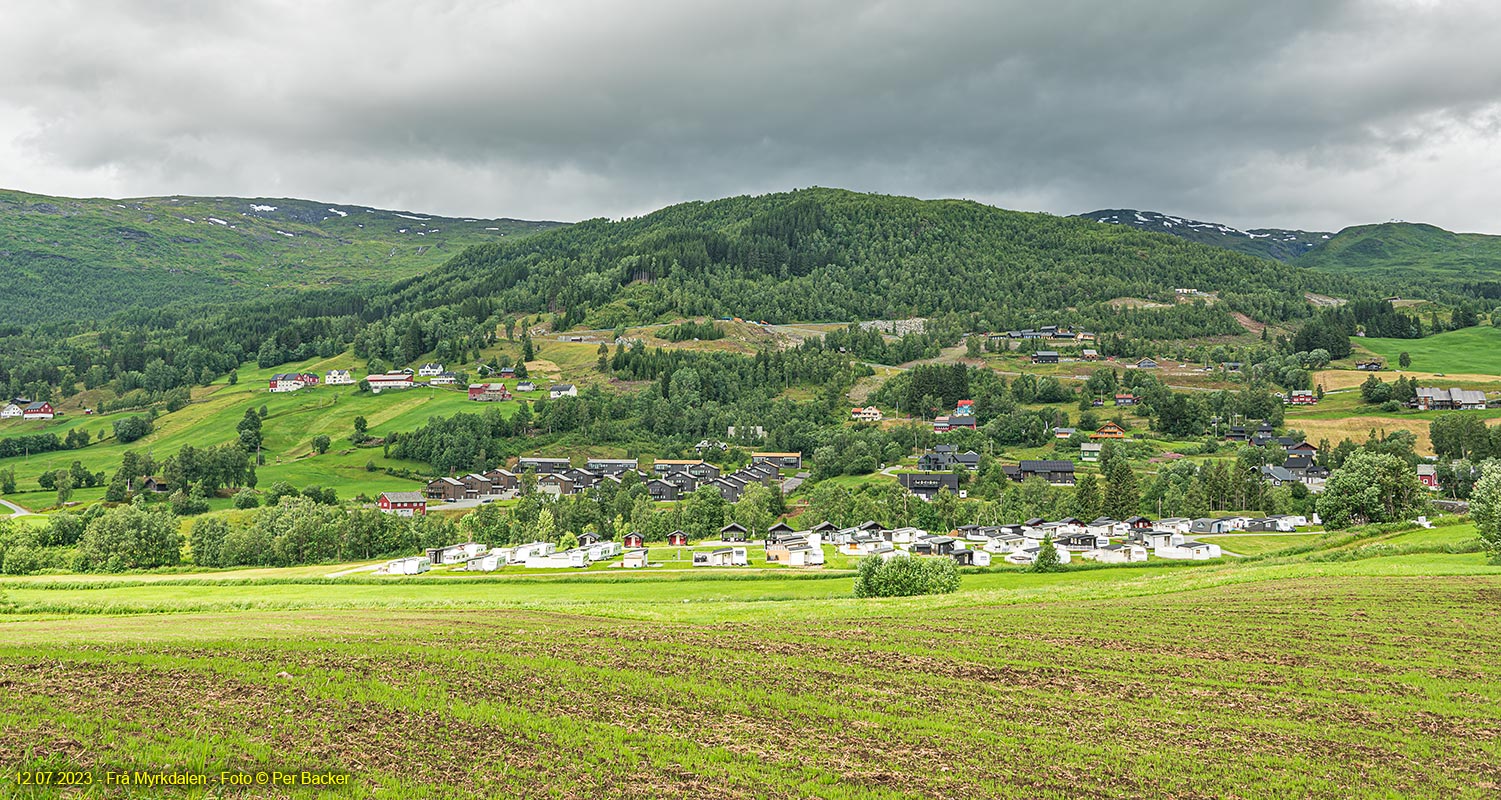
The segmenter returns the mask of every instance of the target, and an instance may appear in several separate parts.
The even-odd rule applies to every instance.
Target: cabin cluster
[[[437,478],[429,482],[421,493],[425,499],[452,502],[511,498],[519,495],[522,473],[534,473],[536,491],[556,496],[570,496],[590,490],[606,482],[621,483],[628,473],[635,473],[655,501],[674,501],[705,487],[714,487],[728,501],[737,502],[751,484],[774,486],[779,483],[782,469],[801,469],[802,453],[766,452],[752,454],[752,464],[726,474],[719,467],[701,459],[657,459],[648,471],[642,470],[636,458],[589,458],[583,467],[575,467],[567,457],[521,457],[508,469],[499,467],[483,472]]]

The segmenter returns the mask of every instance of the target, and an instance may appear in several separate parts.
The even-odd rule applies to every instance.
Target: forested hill
[[[1230,306],[1259,317],[1304,314],[1303,291],[1350,293],[1364,284],[1173,237],[1079,219],[1003,210],[969,201],[922,200],[827,189],[677,204],[643,217],[615,221],[591,220],[519,241],[474,247],[430,274],[403,282],[387,301],[391,312],[458,304],[471,297],[490,297],[498,309],[561,312],[566,326],[584,323],[598,327],[680,316],[733,316],[773,322],[888,318],[972,311],[999,325],[1026,324],[1034,310],[1107,309],[1106,302],[1124,297],[1173,304],[1175,287],[1218,290]]]
[[[459,219],[284,198],[166,197],[119,200],[60,198],[0,189],[0,296],[6,297],[6,321],[20,324],[58,320],[92,320],[131,307],[150,307],[177,301],[230,300],[273,289],[299,289],[359,281],[391,282],[432,269],[471,245],[558,227],[559,223],[477,218]]]
[[[1393,222],[1347,228],[1318,248],[1299,258],[1295,263],[1317,269],[1355,275],[1378,275],[1398,280],[1441,280],[1453,283],[1494,283],[1501,280],[1501,236],[1455,233],[1427,224]]]
[[[1158,212],[1129,209],[1107,209],[1077,215],[1097,222],[1129,226],[1142,230],[1166,233],[1199,243],[1217,246],[1260,257],[1284,261],[1290,261],[1308,252],[1332,237],[1331,233],[1269,228],[1242,230],[1219,223],[1202,221],[1169,215]]]

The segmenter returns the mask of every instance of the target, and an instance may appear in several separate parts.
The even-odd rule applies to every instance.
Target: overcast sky
[[[811,0],[579,2],[574,0],[278,2],[46,2],[0,8],[0,186],[50,194],[116,197],[173,194],[297,197],[452,215],[564,219],[638,214],[673,202],[818,185],[930,197],[966,197],[1010,208],[1069,214],[1116,206],[1151,209],[1239,225],[1329,229],[1396,218],[1501,234],[1501,3],[1485,0],[1260,0],[815,2]]]

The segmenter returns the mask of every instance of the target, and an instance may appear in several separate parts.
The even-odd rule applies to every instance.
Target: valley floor
[[[971,573],[953,596],[851,600],[849,573],[824,577],[700,575],[621,578],[327,580],[312,570],[139,580],[44,577],[3,583],[0,622],[0,760],[7,768],[219,771],[322,770],[350,773],[351,784],[330,794],[351,797],[1185,797],[1494,797],[1501,782],[1501,572],[1474,553],[1427,552],[1347,561],[1267,559],[1167,568],[1090,569],[1054,575]],[[203,796],[203,790],[100,787],[90,797]],[[295,786],[249,790],[244,796],[311,797],[324,790]],[[3,791],[22,797],[64,796],[59,791],[17,787],[7,780]]]

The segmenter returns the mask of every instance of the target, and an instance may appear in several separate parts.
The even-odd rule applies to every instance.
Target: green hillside
[[[1293,261],[1298,265],[1345,274],[1388,277],[1398,281],[1421,281],[1435,278],[1462,282],[1501,281],[1501,236],[1455,233],[1427,224],[1393,222],[1347,228],[1320,246]]]
[[[1348,292],[1361,286],[1306,270],[1160,234],[1072,218],[1004,210],[969,201],[917,199],[810,188],[796,192],[675,205],[643,217],[618,221],[592,220],[530,239],[473,248],[429,276],[408,282],[390,299],[394,310],[456,304],[472,296],[493,297],[500,307],[524,311],[566,310],[565,323],[605,326],[676,316],[734,316],[774,322],[867,319],[963,312],[979,312],[996,325],[1027,325],[1037,313],[1076,309],[1085,324],[1097,324],[1108,314],[1099,305],[1124,296],[1173,303],[1175,287],[1192,287],[1240,296],[1239,310],[1286,314],[1274,304],[1290,302],[1303,309],[1302,291]],[[1259,307],[1252,297],[1271,300]]]
[[[1421,372],[1442,372],[1454,374],[1478,374],[1501,375],[1501,329],[1489,326],[1477,326],[1426,337],[1418,340],[1365,337],[1356,340],[1357,345],[1384,358],[1389,367],[1396,369],[1401,352],[1407,352],[1412,360],[1411,369]]]
[[[392,281],[418,274],[447,260],[468,246],[555,228],[559,223],[496,219],[459,219],[284,198],[164,197],[120,200],[60,198],[0,189],[0,295],[7,297],[6,320],[18,324],[59,319],[91,319],[133,306],[151,306],[174,301],[232,299],[271,289],[323,287],[362,280]]]

